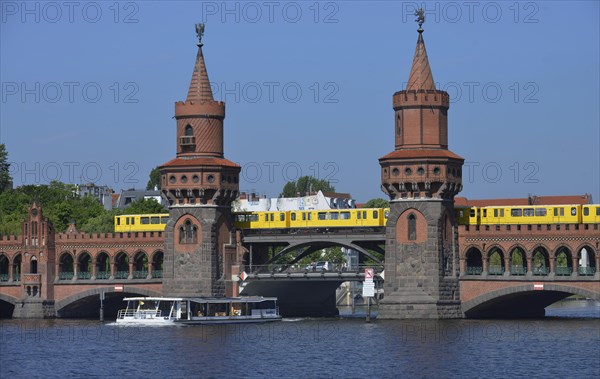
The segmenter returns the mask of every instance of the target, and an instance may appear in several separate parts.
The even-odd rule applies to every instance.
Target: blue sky
[[[226,102],[225,157],[243,165],[240,189],[276,196],[287,180],[307,174],[331,180],[339,192],[350,192],[359,202],[381,196],[378,159],[394,149],[392,95],[405,87],[417,38],[413,10],[424,3],[426,9],[425,40],[435,82],[450,94],[452,102],[449,114],[450,149],[465,158],[463,197],[489,198],[592,193],[595,202],[600,201],[600,105],[599,1],[460,2],[408,2],[374,1],[242,2],[142,1],[120,2],[1,2],[0,32],[0,143],[6,143],[16,185],[44,183],[53,178],[68,182],[94,181],[115,188],[145,187],[150,169],[175,157],[174,101],[185,100],[196,53],[195,22],[206,22],[204,54],[216,98]]]

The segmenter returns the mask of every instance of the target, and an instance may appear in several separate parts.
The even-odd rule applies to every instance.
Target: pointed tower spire
[[[422,36],[423,28],[418,29],[419,34],[408,82],[406,90],[436,90],[436,89],[429,63],[424,41]]]
[[[204,24],[200,23],[196,25],[196,31],[199,40],[198,45],[198,51],[186,101],[198,101],[202,102],[209,101],[214,101],[209,79],[208,77],[202,49],[203,44],[202,41],[202,37],[204,33]]]

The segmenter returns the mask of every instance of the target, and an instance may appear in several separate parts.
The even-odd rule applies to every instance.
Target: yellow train
[[[389,214],[389,208],[359,208],[355,209],[309,210],[265,212],[240,212],[234,213],[234,226],[239,229],[291,229],[314,228],[365,228],[382,227],[386,225]],[[464,225],[536,224],[600,224],[600,205],[596,204],[582,205],[514,206],[462,207],[456,207],[457,224]],[[169,218],[169,214],[149,214],[147,215],[127,215],[115,216],[114,224],[115,232],[130,232],[163,231]]]
[[[234,225],[239,229],[286,229],[309,228],[362,228],[381,227],[386,225],[389,213],[389,209],[377,208],[360,208],[356,209],[311,210],[284,211],[270,212],[241,212],[235,213]]]
[[[165,213],[163,214],[155,214],[133,215],[122,215],[114,217],[114,228],[115,232],[133,232],[156,231],[164,231],[166,225],[169,219],[169,213]]]
[[[489,225],[512,224],[589,224],[600,223],[600,205],[594,204],[583,205],[576,204],[572,205],[556,205],[534,206],[498,206],[476,207],[456,207],[456,214],[457,220],[460,225]]]

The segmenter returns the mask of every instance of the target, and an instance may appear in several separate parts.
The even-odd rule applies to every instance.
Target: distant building
[[[268,198],[264,196],[259,197],[254,193],[249,194],[241,193],[239,198],[232,204],[234,211],[277,211],[300,210],[318,210],[355,208],[356,204],[355,200],[351,198],[351,194],[318,191],[315,195],[301,196],[290,198]]]
[[[145,199],[154,199],[166,209],[166,205],[161,196],[161,190],[142,190],[130,189],[128,190],[122,190],[118,198],[116,206],[122,210],[124,209],[132,203],[138,200]]]
[[[106,210],[113,210],[113,205],[112,196],[114,191],[107,186],[98,186],[93,183],[89,183],[87,184],[82,184],[77,186],[77,195],[81,197],[86,196],[90,196],[95,198],[103,205]]]

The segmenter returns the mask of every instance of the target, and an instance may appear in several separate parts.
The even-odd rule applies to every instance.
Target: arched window
[[[192,244],[197,243],[198,238],[197,233],[198,235],[198,230],[197,226],[193,224],[190,220],[186,220],[183,226],[179,227],[179,244]]]
[[[30,273],[33,274],[37,274],[37,258],[34,256],[32,256],[30,263]]]
[[[188,124],[189,125],[186,125],[184,133],[185,133],[185,136],[193,136],[193,130],[192,126]]]
[[[408,240],[416,240],[417,238],[416,217],[415,215],[411,213],[408,217]]]

